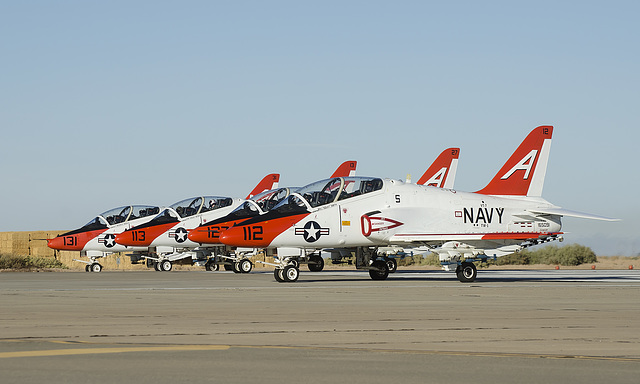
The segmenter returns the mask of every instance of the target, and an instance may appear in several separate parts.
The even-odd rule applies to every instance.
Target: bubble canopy
[[[130,205],[111,209],[100,214],[82,227],[82,229],[97,229],[108,228],[112,226],[148,216],[157,215],[159,212],[160,208],[156,206],[142,205]]]
[[[261,215],[269,211],[281,201],[290,195],[291,191],[298,188],[294,188],[285,187],[266,191],[254,196],[243,203],[227,215],[226,219],[235,220]]]
[[[337,178],[327,179],[316,182],[300,188],[273,208],[274,211],[283,212],[298,212],[311,211],[315,208],[338,201],[343,200],[382,189],[383,185],[383,180],[379,178],[357,177],[339,177]]]
[[[164,210],[146,225],[150,226],[167,222],[172,222],[179,221],[192,216],[229,206],[233,204],[233,199],[229,197],[209,196],[201,196],[197,197],[194,197],[180,201],[170,206]]]

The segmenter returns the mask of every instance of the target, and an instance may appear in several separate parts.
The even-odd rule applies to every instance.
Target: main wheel
[[[293,282],[297,281],[299,276],[299,272],[298,268],[292,265],[287,265],[283,270],[282,274],[284,282]]]
[[[291,265],[297,268],[299,268],[299,261],[296,259],[292,259],[294,258],[290,259],[289,258],[288,265]]]
[[[373,268],[368,271],[372,280],[384,280],[389,276],[389,271],[387,263],[383,260],[375,260],[371,266]]]
[[[171,261],[167,260],[163,260],[160,264],[160,268],[158,268],[162,271],[171,271],[172,269],[172,265]]]
[[[385,258],[385,262],[387,263],[387,268],[388,266],[389,273],[395,273],[397,269],[397,261],[393,258]]]
[[[476,280],[477,274],[477,268],[473,263],[469,262],[463,262],[456,270],[456,274],[460,282],[472,282]]]
[[[311,256],[307,265],[308,265],[308,269],[313,272],[318,272],[323,270],[324,266],[324,259],[320,256]]]
[[[93,272],[101,272],[102,268],[101,264],[97,263],[92,263],[90,267],[90,271]]]
[[[85,267],[85,272],[90,272],[90,268],[91,266],[90,264],[86,264]]]
[[[252,269],[253,266],[250,260],[246,259],[243,259],[238,263],[238,267],[241,273],[250,273]]]
[[[239,262],[233,262],[232,267],[233,272],[236,273],[241,273],[240,266],[239,267]]]
[[[218,271],[220,266],[211,260],[205,264],[205,269],[208,271]]]

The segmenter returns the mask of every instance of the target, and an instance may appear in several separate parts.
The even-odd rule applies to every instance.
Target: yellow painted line
[[[259,349],[277,349],[356,352],[426,355],[457,356],[489,357],[502,358],[512,357],[517,358],[593,360],[597,360],[640,363],[640,358],[632,357],[618,357],[575,355],[562,355],[527,353],[485,352],[425,350],[387,349],[365,348],[332,347],[290,346],[266,345],[182,345],[168,346],[117,347],[77,348],[33,351],[0,352],[0,358],[41,357],[101,354],[144,352],[201,351],[228,350],[232,348]],[[76,344],[85,342],[77,342],[51,341],[62,344]]]
[[[0,359],[5,358],[36,357],[64,356],[77,355],[104,354],[142,352],[180,351],[199,351],[226,350],[231,347],[227,345],[182,345],[180,346],[159,346],[137,347],[118,347],[96,348],[83,348],[61,349],[50,350],[30,351],[4,352],[0,352]]]

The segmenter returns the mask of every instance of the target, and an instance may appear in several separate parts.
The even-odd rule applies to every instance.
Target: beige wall
[[[33,231],[31,232],[0,232],[0,253],[17,255],[47,257],[54,257],[54,250],[48,248],[46,240],[53,238],[67,231]]]

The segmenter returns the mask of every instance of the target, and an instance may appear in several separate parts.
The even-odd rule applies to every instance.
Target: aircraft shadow
[[[544,275],[538,276],[526,275],[520,276],[516,275],[502,275],[502,271],[506,274],[510,272],[536,274],[535,270],[512,270],[503,270],[499,271],[501,275],[495,275],[493,270],[488,273],[478,272],[478,276],[472,284],[481,283],[502,283],[525,282],[575,282],[579,281],[584,282],[636,282],[640,283],[640,276],[636,273],[625,275],[601,274],[589,276],[589,271],[582,271],[574,277],[566,275],[566,271],[562,271],[563,275],[553,276],[554,271],[544,271]],[[387,279],[379,282],[405,281],[457,281],[456,275],[452,272],[430,270],[403,270],[389,275]],[[353,273],[353,276],[329,276],[326,274],[320,279],[313,276],[317,274],[323,274],[323,272],[315,272],[301,271],[300,276],[298,281],[306,283],[337,282],[351,282],[363,280],[372,281],[365,271],[345,271]]]

